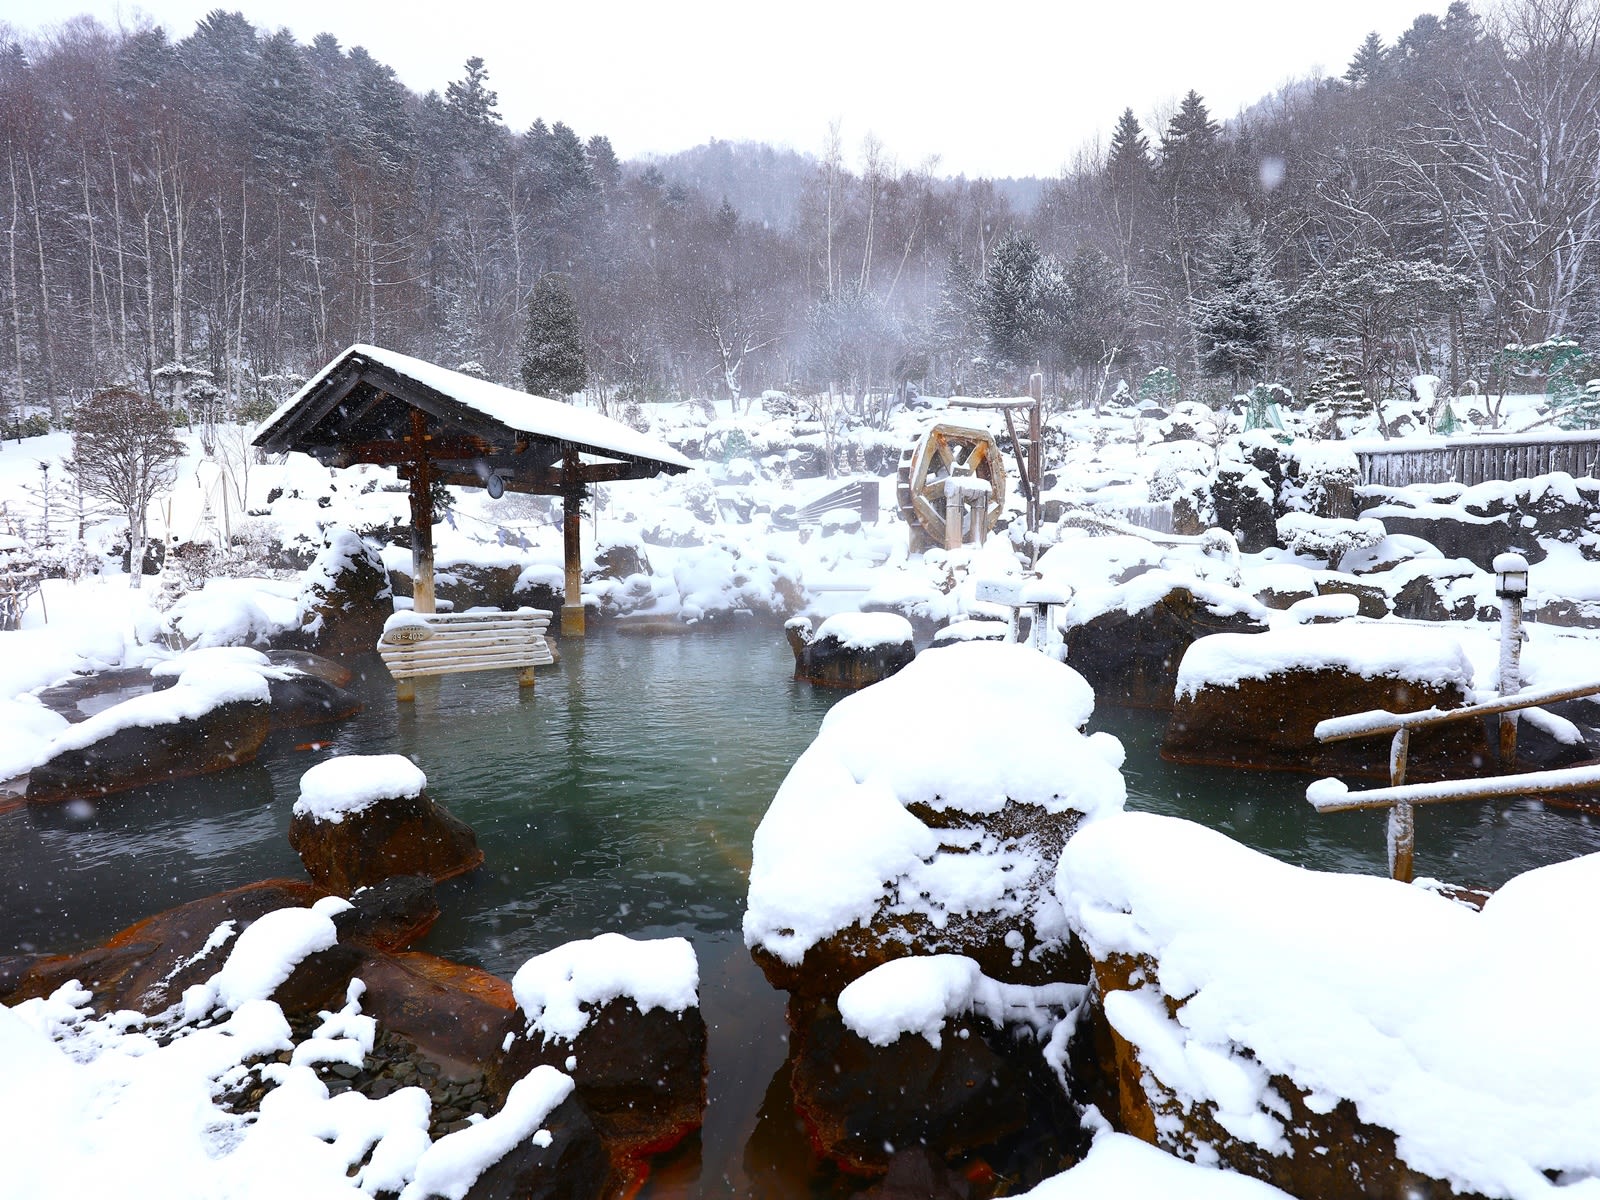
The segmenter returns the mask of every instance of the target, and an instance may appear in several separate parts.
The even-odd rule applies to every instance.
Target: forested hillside
[[[1157,121],[1124,111],[1103,151],[1086,151],[1022,213],[1006,197],[1030,194],[1029,181],[952,180],[896,162],[893,147],[818,130],[817,156],[723,141],[653,163],[619,163],[604,130],[571,130],[555,112],[524,130],[507,128],[482,60],[471,59],[443,94],[414,95],[385,64],[324,34],[307,45],[219,9],[181,38],[155,27],[121,35],[82,17],[47,32],[10,30],[0,55],[0,134],[8,156],[0,184],[0,421],[65,421],[76,397],[128,382],[202,415],[260,411],[348,343],[367,340],[520,385],[534,291],[576,309],[582,386],[603,407],[670,396],[751,394],[769,386],[862,395],[909,382],[932,390],[1016,391],[1037,366],[1055,393],[1091,402],[1150,375],[1190,396],[1218,400],[1259,383],[1381,397],[1420,371],[1494,388],[1515,368],[1537,372],[1549,359],[1502,349],[1560,338],[1600,346],[1600,5],[1594,0],[1521,0],[1478,15],[1456,0],[1443,17],[1421,14],[1394,47],[1369,37],[1340,78],[1298,82],[1225,124],[1194,91]]]

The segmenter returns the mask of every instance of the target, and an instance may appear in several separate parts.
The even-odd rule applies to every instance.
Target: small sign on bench
[[[552,614],[549,610],[522,608],[512,612],[492,610],[427,614],[400,610],[387,620],[377,649],[396,682],[399,701],[414,701],[414,677],[500,669],[518,669],[520,686],[534,686],[534,667],[551,664],[556,660],[545,637]]]

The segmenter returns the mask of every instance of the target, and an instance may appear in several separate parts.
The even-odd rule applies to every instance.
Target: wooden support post
[[[955,482],[953,478],[946,483],[945,496],[945,550],[956,550],[963,544],[962,518],[963,496],[959,487],[951,485]]]
[[[535,685],[535,673],[532,665],[524,668],[519,672],[518,680],[520,688],[534,689]]]
[[[397,701],[404,703],[414,702],[415,698],[414,682],[412,678],[407,677],[396,680],[397,692]]]
[[[563,538],[565,577],[561,627],[562,636],[585,637],[585,620],[581,592],[581,503],[583,492],[580,479],[581,463],[577,450],[569,446],[565,456],[562,473],[565,487],[563,495]]]
[[[1415,844],[1415,821],[1413,804],[1409,801],[1398,801],[1390,807],[1387,828],[1387,848],[1391,878],[1409,884],[1413,879]],[[1403,727],[1395,733],[1391,746],[1390,765],[1391,786],[1404,784],[1409,748],[1410,729]]]
[[[410,415],[410,438],[413,457],[410,485],[413,608],[416,613],[432,614],[436,611],[431,491],[432,471],[427,449],[427,416],[419,409],[412,408]]]

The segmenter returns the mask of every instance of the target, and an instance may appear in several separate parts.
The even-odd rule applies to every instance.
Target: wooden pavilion
[[[334,468],[366,463],[393,467],[410,485],[414,605],[417,613],[435,612],[431,489],[435,483],[486,488],[493,497],[508,491],[562,496],[565,585],[561,632],[582,637],[585,617],[581,598],[580,505],[592,484],[681,473],[691,464],[672,448],[619,422],[587,410],[520,392],[379,347],[354,345],[341,354],[259,426],[252,444],[270,453],[301,451]]]

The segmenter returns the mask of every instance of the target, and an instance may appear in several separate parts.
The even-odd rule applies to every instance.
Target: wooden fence
[[[1413,484],[1456,482],[1468,487],[1490,480],[1516,480],[1560,471],[1578,477],[1595,475],[1600,456],[1600,433],[1550,437],[1482,437],[1439,443],[1419,443],[1356,449],[1363,484],[1397,487]]]

